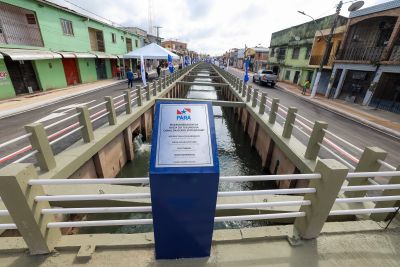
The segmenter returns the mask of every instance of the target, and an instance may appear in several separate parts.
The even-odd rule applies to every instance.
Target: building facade
[[[317,94],[325,95],[329,82],[332,72],[333,66],[345,33],[346,31],[346,26],[340,26],[336,27],[332,37],[331,42],[329,47],[328,56],[323,68],[317,90]],[[317,72],[323,59],[324,53],[327,47],[327,43],[326,41],[330,33],[331,29],[326,29],[321,31],[316,31],[313,43],[308,67],[314,70],[313,74]],[[311,89],[314,84],[314,81],[309,80],[312,82]]]
[[[279,80],[290,82],[296,84],[302,84],[307,80],[312,81],[315,77],[316,73],[315,69],[309,66],[310,57],[316,31],[323,29],[330,28],[333,23],[335,15],[331,15],[322,18],[276,32],[272,34],[270,43],[269,62],[268,67],[278,74]],[[347,24],[347,18],[340,16],[337,25],[340,26]]]
[[[368,105],[393,112],[400,113],[400,1],[393,1],[352,12],[351,11],[347,27],[347,31],[343,39],[332,73],[326,96],[340,99],[364,105]]]
[[[187,43],[175,40],[167,40],[162,42],[162,46],[167,49],[171,51],[180,56],[184,56],[189,54],[188,53]]]
[[[136,48],[139,39],[136,35],[120,29],[44,0],[28,0],[24,1],[12,0],[1,0],[0,5],[0,99],[13,97],[19,94],[31,93],[37,91],[42,91],[109,78],[116,76],[117,66],[127,65],[131,66],[130,60],[122,61],[122,56]]]

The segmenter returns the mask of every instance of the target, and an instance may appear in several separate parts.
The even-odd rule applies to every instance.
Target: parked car
[[[253,82],[258,82],[261,84],[269,84],[273,88],[277,80],[277,75],[271,70],[262,69],[253,75]]]

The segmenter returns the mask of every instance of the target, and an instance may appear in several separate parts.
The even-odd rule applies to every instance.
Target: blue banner
[[[169,72],[172,73],[174,72],[174,67],[172,61],[172,56],[170,55],[168,55],[168,64]]]
[[[247,58],[245,61],[245,73],[243,81],[244,79],[244,83],[247,83],[249,79],[248,73],[249,63]]]

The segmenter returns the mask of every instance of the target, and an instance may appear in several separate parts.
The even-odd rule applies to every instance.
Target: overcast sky
[[[152,0],[153,25],[159,25],[163,27],[160,31],[160,36],[167,39],[177,39],[187,42],[189,49],[213,55],[220,54],[234,47],[241,48],[245,46],[255,46],[259,44],[263,46],[268,46],[270,41],[271,33],[286,28],[309,21],[309,18],[297,13],[297,10],[305,11],[316,19],[334,13],[337,0],[227,0]],[[87,13],[67,2],[70,2],[89,10],[116,23],[126,26],[136,26],[148,30],[148,0],[50,0],[57,3],[68,7],[82,13]],[[365,0],[365,7],[389,1],[387,0]],[[350,4],[345,4],[340,15],[348,16],[347,8]]]

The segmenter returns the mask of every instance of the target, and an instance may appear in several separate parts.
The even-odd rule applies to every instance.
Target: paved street
[[[397,164],[400,157],[400,141],[376,131],[368,127],[345,118],[332,112],[312,104],[288,93],[276,88],[272,88],[251,82],[250,84],[255,88],[257,88],[267,93],[269,97],[275,98],[280,98],[280,103],[287,107],[293,106],[298,108],[298,114],[303,116],[312,121],[319,120],[325,121],[329,124],[328,129],[357,146],[363,148],[367,146],[377,146],[385,150],[389,153],[387,159],[388,163]],[[230,68],[229,71],[239,77],[242,77],[242,72],[238,70]],[[355,151],[347,147],[347,151],[353,151],[352,154],[356,155]],[[252,80],[250,76],[250,81]]]

